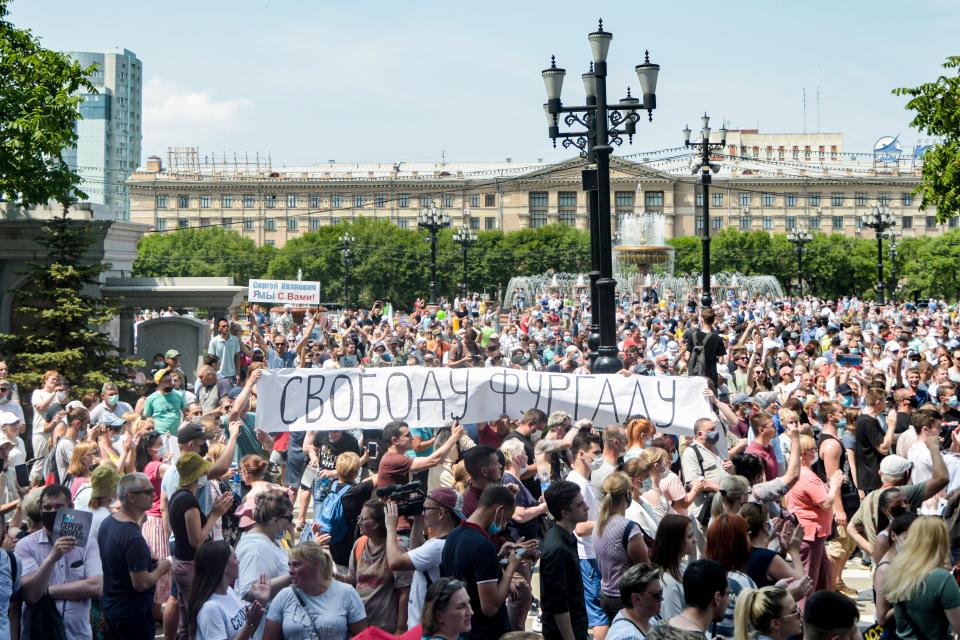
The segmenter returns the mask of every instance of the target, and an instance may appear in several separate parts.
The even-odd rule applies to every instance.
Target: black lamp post
[[[352,246],[356,240],[348,231],[339,237],[340,250],[344,266],[344,280],[343,289],[344,293],[343,304],[345,310],[349,303],[350,294],[349,290],[350,286],[350,268],[352,264]]]
[[[431,251],[431,269],[430,292],[429,304],[435,305],[437,300],[437,233],[442,229],[450,226],[451,220],[449,214],[441,210],[437,209],[431,201],[429,208],[421,210],[418,216],[418,226],[428,231],[430,235]]]
[[[794,229],[787,234],[788,241],[794,245],[797,256],[797,269],[798,297],[802,297],[803,293],[803,256],[806,245],[812,241],[812,236],[809,231]]]
[[[469,294],[468,287],[468,253],[469,247],[476,243],[477,237],[475,233],[466,226],[462,226],[457,228],[453,235],[453,241],[461,246],[463,263],[463,280],[462,287],[464,298]]]
[[[615,282],[612,271],[612,251],[609,166],[613,145],[621,146],[626,135],[630,143],[641,115],[638,111],[647,110],[650,121],[656,105],[656,88],[659,66],[649,62],[648,53],[645,62],[635,67],[644,100],[628,95],[611,108],[607,101],[607,55],[613,34],[603,31],[601,19],[598,30],[588,35],[593,58],[591,71],[582,75],[586,96],[585,105],[568,107],[562,104],[561,95],[565,70],[557,67],[553,58],[550,67],[542,72],[548,99],[544,107],[548,123],[548,133],[555,147],[558,137],[565,148],[576,146],[592,165],[582,172],[584,190],[588,192],[588,212],[590,216],[592,270],[591,275],[591,315],[599,330],[599,339],[591,369],[595,373],[615,373],[622,368],[616,342],[616,323]],[[583,129],[560,133],[560,116],[567,127],[579,125]]]
[[[899,245],[899,235],[892,231],[887,231],[886,236],[888,239],[889,251],[889,255],[891,266],[891,277],[890,294],[893,305],[897,305],[898,276],[897,271],[897,261]]]
[[[710,260],[710,221],[709,214],[710,198],[709,189],[712,182],[711,170],[715,174],[719,169],[718,165],[710,165],[710,151],[721,150],[725,147],[727,130],[722,126],[720,130],[721,141],[717,143],[710,143],[710,137],[711,129],[709,125],[709,116],[705,113],[702,119],[701,142],[690,142],[691,131],[687,125],[683,130],[685,147],[692,147],[700,153],[699,162],[693,167],[692,172],[699,175],[699,183],[702,187],[703,205],[703,226],[701,238],[702,250],[702,285],[701,308],[707,308],[712,307],[712,302]]]
[[[883,275],[883,253],[882,240],[885,233],[896,225],[896,221],[890,208],[884,205],[875,205],[869,213],[861,216],[861,225],[874,230],[877,243],[877,297],[879,304],[885,305]]]

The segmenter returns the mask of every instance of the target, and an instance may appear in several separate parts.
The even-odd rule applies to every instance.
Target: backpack
[[[336,544],[343,540],[349,532],[350,527],[345,516],[342,499],[344,495],[353,485],[335,481],[331,486],[329,491],[323,499],[314,520],[319,523],[321,531],[330,535],[330,544]]]
[[[687,376],[694,376],[707,377],[706,364],[704,354],[704,348],[709,334],[697,330],[693,337],[693,345],[688,363]]]

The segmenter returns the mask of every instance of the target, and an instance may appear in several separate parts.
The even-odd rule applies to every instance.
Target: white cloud
[[[191,128],[198,125],[228,128],[236,124],[239,117],[254,106],[253,100],[245,98],[235,98],[218,100],[207,91],[191,91],[159,77],[154,77],[144,86],[143,107],[144,131],[154,127],[176,129],[183,127]]]

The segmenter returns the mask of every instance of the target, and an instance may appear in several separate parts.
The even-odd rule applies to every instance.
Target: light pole
[[[701,308],[707,308],[712,307],[712,302],[710,260],[710,221],[709,214],[710,198],[709,189],[712,182],[711,170],[715,174],[719,169],[718,165],[710,165],[710,151],[721,150],[725,147],[727,131],[723,125],[719,130],[721,138],[720,143],[710,143],[710,137],[711,129],[709,125],[709,116],[705,113],[702,119],[701,142],[691,142],[690,137],[692,132],[687,125],[683,130],[685,146],[699,151],[700,156],[698,164],[693,167],[692,172],[699,175],[699,183],[702,187],[703,203],[703,226],[701,238],[702,250],[702,285]]]
[[[466,226],[462,226],[457,228],[453,235],[453,241],[461,246],[463,263],[463,280],[462,287],[464,297],[468,296],[468,248],[476,243],[477,238],[476,234]]]
[[[812,241],[812,236],[809,231],[794,229],[787,234],[788,241],[794,245],[796,251],[797,257],[798,298],[803,296],[803,256],[806,245]]]
[[[885,304],[884,294],[883,271],[883,253],[882,240],[885,233],[896,225],[896,221],[890,208],[884,205],[875,205],[868,214],[861,215],[861,225],[874,230],[877,242],[877,283],[876,287],[879,305]]]
[[[891,279],[890,294],[893,305],[897,305],[898,276],[897,271],[897,261],[899,245],[899,235],[893,231],[889,231],[885,234],[888,239],[889,256],[891,265]]]
[[[630,143],[641,115],[638,111],[647,110],[650,121],[656,105],[656,86],[660,66],[649,62],[648,53],[645,62],[635,67],[644,100],[628,95],[611,108],[607,101],[607,55],[613,34],[603,30],[601,19],[598,29],[588,35],[593,57],[591,70],[582,76],[586,93],[585,106],[563,106],[561,98],[565,70],[557,67],[552,57],[550,67],[542,72],[548,99],[544,106],[548,123],[548,134],[555,146],[559,137],[564,148],[575,147],[592,165],[582,171],[583,189],[588,192],[588,212],[590,216],[592,270],[591,275],[591,315],[599,330],[599,339],[591,369],[595,373],[615,373],[622,368],[616,342],[616,313],[615,294],[616,282],[613,278],[612,261],[609,164],[614,145],[621,146],[626,135]],[[560,116],[567,127],[579,125],[583,129],[560,133]]]
[[[352,246],[356,241],[354,236],[347,231],[339,237],[340,250],[344,266],[344,280],[343,289],[344,293],[343,304],[345,310],[349,303],[350,294],[349,290],[350,286],[350,268],[352,264]]]
[[[436,209],[432,201],[431,202],[428,209],[422,209],[418,216],[418,227],[425,229],[430,233],[431,251],[431,271],[429,304],[435,305],[437,297],[437,233],[442,229],[450,226],[451,220],[449,214],[441,210]]]

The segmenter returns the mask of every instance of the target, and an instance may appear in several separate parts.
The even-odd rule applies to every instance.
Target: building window
[[[265,241],[265,244],[268,246],[275,246],[275,240],[269,239]]]
[[[831,195],[831,206],[836,207],[842,207],[844,203],[844,194],[841,192],[833,192]]]
[[[360,208],[364,207],[365,199],[363,195],[354,195],[354,208]]]
[[[276,231],[276,218],[265,218],[264,222],[264,226],[265,230],[270,231]]]
[[[810,218],[808,223],[811,229],[818,230],[821,228],[821,218],[817,217]]]
[[[178,208],[183,209],[189,208],[189,201],[190,199],[188,195],[177,195]]]
[[[298,198],[296,194],[287,194],[287,208],[297,208],[298,204]]]
[[[959,221],[957,216],[952,216],[948,221],[948,227],[952,229],[953,229],[957,228],[958,224],[958,220]]]
[[[331,194],[331,208],[342,208],[342,196],[339,194]]]
[[[298,219],[294,217],[288,217],[286,221],[287,221],[287,231],[297,231],[298,227]]]
[[[855,229],[858,233],[862,230],[863,224],[862,217],[861,219],[859,216],[855,218]]]
[[[243,218],[243,231],[250,232],[254,231],[254,227],[255,221],[253,218]]]
[[[797,194],[790,194],[786,194],[785,199],[786,199],[785,206],[788,207],[797,207]]]
[[[494,230],[497,228],[496,223],[496,218],[492,217],[484,217],[484,228],[487,230]]]
[[[167,208],[167,195],[155,195],[155,206],[158,208]]]
[[[720,230],[724,227],[723,223],[723,219],[720,217],[713,217],[711,220],[711,228],[715,230]]]
[[[398,206],[401,208],[409,208],[409,194],[403,193],[398,195]]]
[[[773,217],[769,216],[764,216],[762,219],[762,225],[763,229],[768,231],[774,229],[774,222]]]
[[[906,193],[902,193],[902,205],[906,207],[913,206],[913,194],[908,192],[904,192]]]
[[[704,215],[695,215],[695,228],[696,232],[702,232],[704,225]]]
[[[375,206],[378,208],[386,208],[386,196],[383,194],[375,194]]]
[[[544,226],[547,222],[548,197],[548,192],[528,192],[529,205],[530,227],[535,229]]]
[[[704,194],[701,192],[697,192],[695,195],[695,207],[702,209],[704,201]]]
[[[799,147],[793,145],[792,150],[792,158],[795,159],[799,159]]]
[[[471,194],[469,200],[470,202],[470,206],[476,208],[480,207],[480,194]]]
[[[200,208],[210,208],[211,202],[211,196],[207,195],[200,195]]]
[[[891,201],[891,197],[889,193],[879,193],[878,198],[879,204],[885,206],[889,206]]]
[[[855,206],[859,207],[863,207],[867,206],[867,193],[863,192],[855,192]]]
[[[200,220],[200,227],[209,227],[210,225],[210,219],[205,217],[201,217]]]
[[[662,213],[664,205],[664,191],[644,191],[644,208],[647,213]],[[629,211],[622,211],[625,213],[633,213],[633,192],[624,192],[629,194],[630,198],[630,206]]]
[[[311,208],[320,208],[321,204],[321,198],[319,194],[310,194],[308,197],[308,206]]]
[[[558,192],[558,204],[559,220],[561,224],[572,226],[576,226],[577,202],[577,192]]]
[[[751,197],[749,193],[740,193],[740,206],[744,207],[749,206],[751,201]]]
[[[716,207],[723,207],[723,193],[713,193],[711,197],[711,206]]]
[[[221,221],[222,226],[226,229],[230,229],[233,225],[233,221],[231,217],[225,217],[221,219]]]
[[[926,229],[935,229],[937,225],[936,218],[935,216],[925,216]]]
[[[762,206],[769,207],[774,206],[774,193],[762,193]]]
[[[750,230],[752,226],[752,216],[748,215],[740,217],[740,230]]]
[[[796,229],[797,225],[797,218],[794,216],[787,216],[785,219],[785,228],[788,230],[792,230]]]
[[[484,207],[492,207],[496,206],[496,198],[495,194],[484,194]]]
[[[811,156],[811,150],[810,146],[805,146],[804,149],[804,156],[805,160],[810,160]]]
[[[445,208],[452,208],[454,205],[454,196],[447,194],[442,195],[442,206]]]
[[[341,218],[336,216],[332,216],[330,220],[330,224],[336,226],[334,225],[339,225],[341,222]]]
[[[275,208],[277,203],[277,199],[276,195],[269,194],[264,197],[264,204],[265,208],[271,208],[269,209]]]
[[[316,217],[309,217],[309,229],[312,231],[318,230],[320,228],[320,224],[321,220]]]
[[[421,195],[419,198],[419,205],[421,209],[429,209],[432,204],[432,198],[427,195]]]
[[[821,193],[812,193],[808,195],[808,204],[813,207],[819,207],[821,203]]]
[[[398,218],[397,221],[397,226],[402,229],[409,229],[409,219],[407,218]]]
[[[254,195],[250,194],[244,194],[243,197],[243,208],[253,208],[255,205],[255,199]]]
[[[232,208],[233,204],[232,195],[222,195],[221,198],[221,208]]]
[[[480,219],[472,215],[469,219],[469,228],[472,230],[480,230]]]
[[[178,219],[178,227],[182,229],[190,227],[189,226],[189,220],[180,218],[182,219]]]
[[[156,229],[158,231],[165,231],[166,229],[166,219],[162,218],[158,218],[157,220]]]

